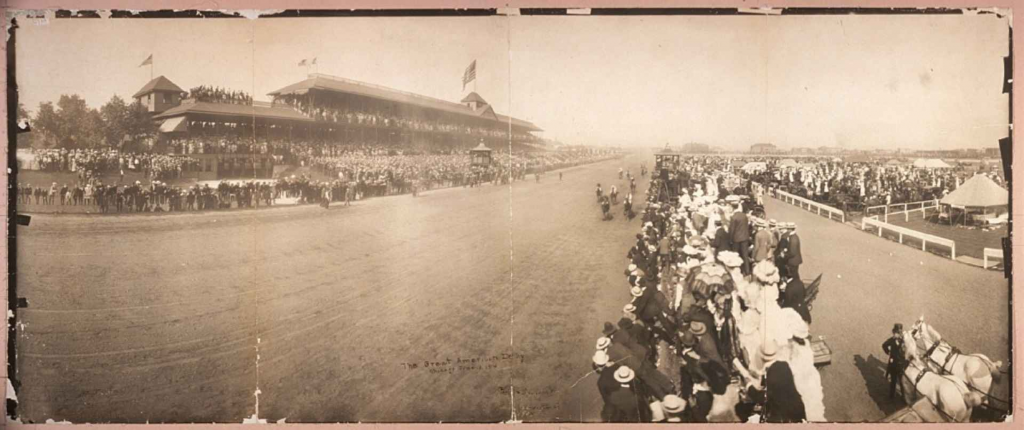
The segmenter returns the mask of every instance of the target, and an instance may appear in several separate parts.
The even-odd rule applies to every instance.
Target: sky
[[[18,83],[22,103],[33,113],[42,101],[56,101],[61,94],[78,94],[96,108],[116,94],[127,100],[150,79],[150,66],[138,66],[151,53],[154,57],[153,76],[163,75],[186,90],[202,84],[247,91],[258,100],[268,100],[267,93],[304,79],[309,72],[319,72],[456,102],[475,89],[497,111],[533,122],[544,130],[543,137],[576,144],[652,147],[696,142],[738,150],[766,141],[784,148],[834,146],[855,149],[892,148],[920,149],[990,148],[1008,134],[1008,97],[1002,94],[1003,57],[1008,53],[1008,19],[989,16],[838,15],[834,16],[757,16],[591,17],[515,16],[423,18],[190,19],[21,19],[16,42]],[[465,67],[477,60],[477,80],[463,89],[461,78]],[[317,67],[298,67],[299,61],[316,57]]]

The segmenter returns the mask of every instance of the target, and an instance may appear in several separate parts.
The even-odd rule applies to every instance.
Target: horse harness
[[[957,355],[961,355],[963,353],[959,349],[954,346],[950,346],[950,350],[947,356],[945,361],[942,365],[941,370],[946,371],[946,368]],[[951,369],[947,372],[952,372],[952,367]]]

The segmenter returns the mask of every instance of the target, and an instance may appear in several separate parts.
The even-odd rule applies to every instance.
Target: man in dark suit
[[[731,237],[721,225],[720,221],[716,220],[714,226],[716,230],[711,246],[713,247],[716,260],[720,251],[731,250]]]
[[[734,201],[732,204],[734,212],[731,218],[729,232],[731,234],[732,246],[732,250],[738,253],[742,259],[741,273],[745,275],[750,275],[750,245],[751,235],[750,231],[749,220],[745,213],[740,208],[739,201]]]
[[[778,243],[775,249],[774,262],[778,270],[781,277],[788,277],[788,267],[786,263],[789,244],[786,228],[787,223],[778,223]]]
[[[810,314],[805,302],[806,300],[806,287],[800,278],[793,278],[787,282],[783,295],[781,307],[794,309],[802,318],[806,323],[811,324],[811,319]]]
[[[893,328],[891,337],[884,342],[882,346],[883,351],[889,356],[887,367],[886,374],[890,382],[890,399],[895,397],[897,387],[898,385],[903,396],[903,387],[899,382],[903,374],[905,357],[905,347],[902,335],[903,328],[901,323],[896,323]]]
[[[799,267],[802,262],[801,243],[796,231],[796,225],[793,223],[789,223],[789,234],[787,235],[789,244],[786,254],[786,264],[788,273],[791,278],[800,279]]]

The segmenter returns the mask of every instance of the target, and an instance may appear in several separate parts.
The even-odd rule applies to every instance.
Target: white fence
[[[1002,260],[1004,256],[1002,249],[988,248],[983,248],[983,267],[987,269],[989,266],[988,261],[990,257],[996,258]]]
[[[864,230],[869,226],[876,227],[880,238],[883,234],[883,230],[888,230],[898,234],[900,243],[902,244],[905,236],[911,237],[922,241],[922,250],[925,250],[928,243],[938,244],[950,248],[951,252],[951,259],[955,260],[956,256],[955,247],[955,241],[905,228],[889,224],[878,220],[876,215],[872,217],[866,217],[862,219],[862,230]]]
[[[923,201],[872,206],[865,209],[864,216],[871,216],[875,215],[883,217],[884,222],[888,222],[889,215],[904,214],[905,222],[909,222],[910,213],[919,211],[922,213],[922,217],[926,217],[929,209],[939,209],[939,199]]]
[[[800,197],[780,190],[775,190],[776,198],[808,210],[816,213],[821,216],[824,211],[830,220],[834,219],[833,215],[837,216],[840,222],[845,222],[845,213],[841,210]]]

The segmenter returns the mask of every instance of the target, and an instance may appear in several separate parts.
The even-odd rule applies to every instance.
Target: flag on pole
[[[466,69],[464,73],[463,80],[463,89],[465,89],[466,84],[474,80],[476,76],[476,60],[473,61]]]
[[[317,57],[314,57],[312,60],[311,65],[316,65],[317,63]]]
[[[141,67],[147,65],[152,65],[153,55],[151,54],[137,67]]]
[[[307,61],[308,60],[304,59],[298,63],[298,66],[305,66],[307,65]]]

